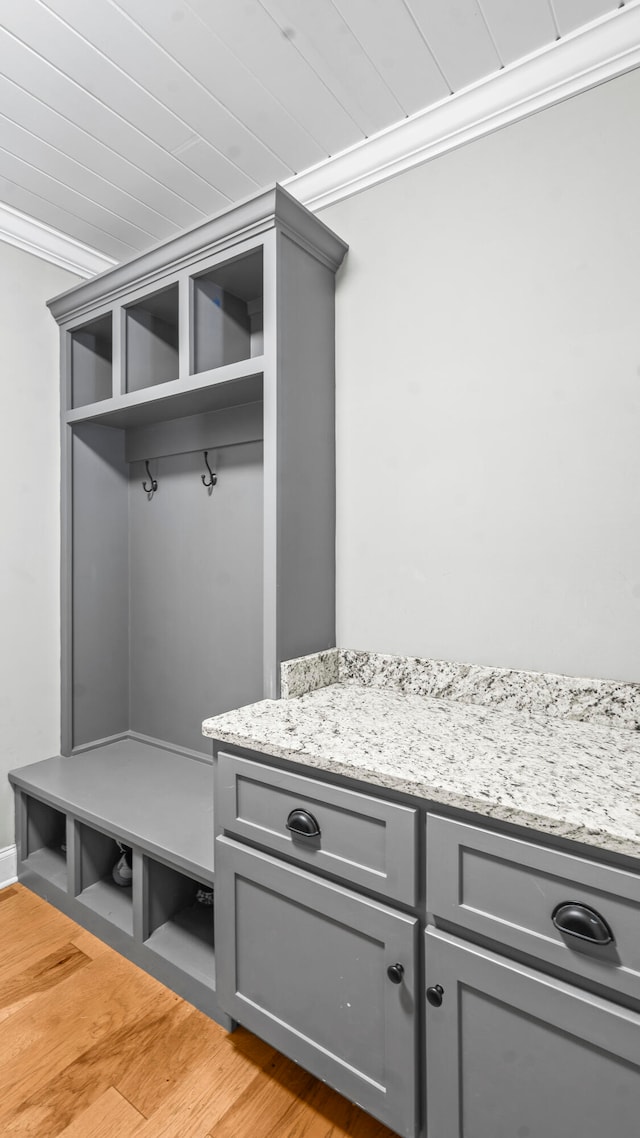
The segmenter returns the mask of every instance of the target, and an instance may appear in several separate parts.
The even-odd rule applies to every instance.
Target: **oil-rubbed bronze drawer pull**
[[[557,906],[552,913],[552,920],[554,925],[561,933],[599,945],[606,945],[614,942],[613,933],[605,920],[598,912],[586,905],[576,902],[565,902]]]
[[[315,818],[311,813],[301,808],[298,808],[291,811],[288,816],[286,824],[286,828],[294,834],[306,837],[315,837],[320,836],[321,831]]]

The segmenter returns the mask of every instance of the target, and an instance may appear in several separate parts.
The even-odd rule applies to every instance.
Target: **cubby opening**
[[[211,885],[190,877],[174,868],[147,858],[148,885],[147,890],[148,916],[148,934],[146,946],[194,978],[215,990],[214,922],[213,906],[197,901],[198,894],[212,889]]]
[[[144,740],[209,755],[211,748],[200,732],[203,718],[263,698],[263,487],[262,404],[258,403],[137,428],[115,428],[93,423],[77,426],[73,433],[73,592],[71,629],[73,664],[72,742],[74,749],[128,733]],[[210,481],[204,454],[217,480],[211,488],[202,483]]]
[[[113,354],[112,315],[109,313],[104,316],[92,321],[70,333],[71,343],[71,395],[72,407],[76,408],[112,398],[112,366]]]
[[[66,832],[66,815],[53,807],[37,799],[25,796],[26,818],[26,848],[22,852],[22,858],[29,869],[41,876],[57,887],[66,891],[67,887]]]
[[[179,372],[179,287],[177,283],[126,308],[126,391],[133,392],[177,379]]]
[[[261,248],[245,256],[234,259],[193,278],[193,348],[192,373],[200,373],[263,354],[263,256]]]
[[[120,857],[120,851],[114,838],[81,822],[79,828],[80,854],[80,888],[78,900],[87,907],[127,934],[133,936],[133,916],[132,887],[122,887],[113,880],[113,869]]]

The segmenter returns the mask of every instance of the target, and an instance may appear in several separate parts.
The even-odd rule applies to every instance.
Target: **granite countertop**
[[[296,762],[326,772],[349,776],[382,788],[391,788],[443,805],[452,806],[635,857],[640,857],[640,734],[635,730],[593,721],[579,721],[540,711],[528,711],[419,694],[408,694],[397,687],[356,682],[352,675],[348,682],[334,682],[294,698],[263,701],[204,721],[203,733],[210,738]]]

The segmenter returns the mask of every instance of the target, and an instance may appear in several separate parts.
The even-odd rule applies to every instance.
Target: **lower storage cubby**
[[[163,863],[147,858],[145,864],[147,903],[147,922],[145,946],[188,974],[214,990],[215,984],[214,925],[213,906],[197,901],[198,890],[212,888]]]
[[[33,873],[37,873],[57,888],[67,890],[66,815],[47,803],[25,795],[24,805],[26,816],[26,822],[23,839],[24,845],[22,856],[25,866]]]
[[[79,869],[80,875],[79,891],[77,901],[105,919],[127,934],[133,936],[133,913],[132,888],[119,886],[113,879],[113,869],[120,855],[114,838],[83,823],[79,823],[78,828],[80,865]]]
[[[21,856],[26,867],[60,889],[67,891],[66,826],[66,814],[35,798],[25,796],[24,803],[26,822],[23,839],[24,847]]]

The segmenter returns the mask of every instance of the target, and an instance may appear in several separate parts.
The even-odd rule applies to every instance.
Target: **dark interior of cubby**
[[[129,935],[133,935],[133,917],[132,888],[119,886],[113,879],[112,873],[114,866],[119,859],[120,853],[114,838],[83,823],[79,823],[80,852],[80,887],[79,900],[89,908]]]
[[[126,308],[126,390],[132,392],[177,379],[179,372],[179,337],[178,332],[179,314],[178,285],[177,283]]]
[[[201,904],[195,899],[199,887],[207,885],[192,878],[167,865],[148,859],[147,863],[148,881],[148,933],[147,946],[191,975],[197,976],[210,986],[215,988],[214,951],[214,926],[213,907]]]
[[[255,404],[139,428],[116,428],[93,423],[78,425],[73,432],[73,472],[72,731],[74,748],[126,733],[209,755],[200,727],[204,718],[262,698],[263,522],[262,404]],[[210,491],[203,484],[205,448],[218,481]],[[145,463],[147,456],[157,491],[147,495],[142,484],[150,485]]]
[[[193,372],[198,373],[263,354],[263,257],[261,248],[249,254],[218,266],[193,279],[193,311],[194,331]]]
[[[38,799],[27,797],[26,802],[27,821],[26,834],[26,848],[23,855],[30,868],[61,888],[66,889],[66,815]]]
[[[92,321],[71,333],[71,393],[72,407],[75,408],[112,398],[112,318],[111,313]]]

